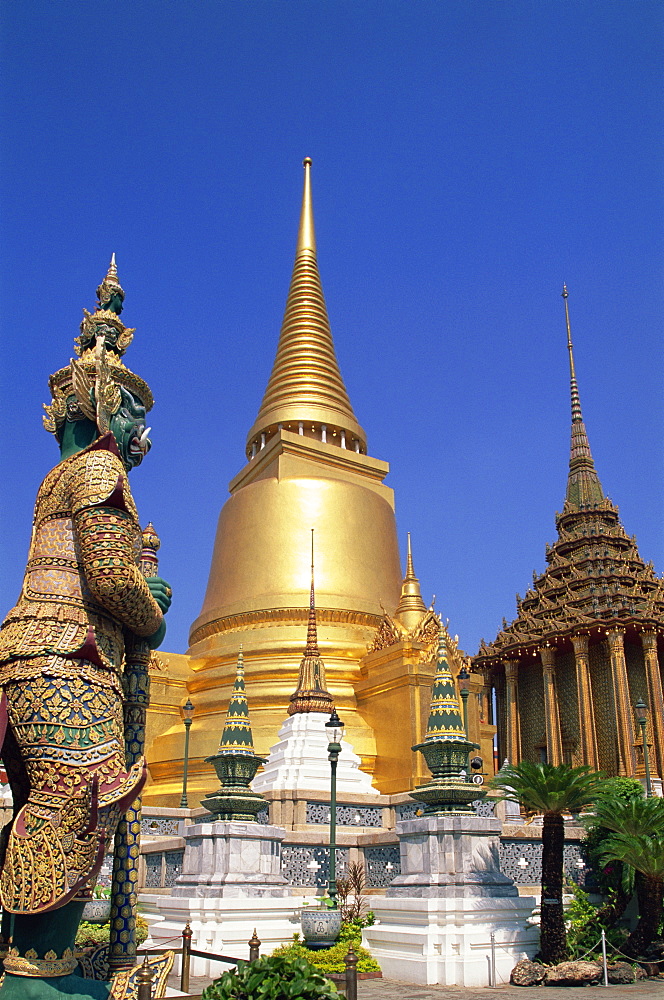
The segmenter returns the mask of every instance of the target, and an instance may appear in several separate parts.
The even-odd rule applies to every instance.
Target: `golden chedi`
[[[256,419],[246,441],[247,463],[230,483],[230,496],[220,514],[207,589],[200,615],[191,627],[189,657],[169,656],[161,701],[170,702],[179,683],[183,701],[188,693],[196,707],[189,774],[192,800],[209,790],[210,774],[202,759],[215,752],[234,680],[238,649],[243,643],[247,686],[251,699],[256,752],[263,755],[274,742],[297,684],[308,620],[311,529],[315,529],[318,635],[330,692],[346,726],[347,736],[370,774],[374,769],[376,750],[373,730],[359,710],[354,690],[360,679],[360,661],[375,638],[385,610],[397,608],[402,590],[392,490],[383,484],[389,465],[368,456],[365,435],[355,416],[338,366],[318,269],[311,192],[311,159],[305,159],[304,191],[294,268],[273,369]],[[172,801],[180,780],[182,731],[175,707],[171,705],[171,725],[165,733],[158,693],[152,712],[151,785],[145,798],[154,804]]]

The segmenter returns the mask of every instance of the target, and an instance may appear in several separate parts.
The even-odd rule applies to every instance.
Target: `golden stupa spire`
[[[421,596],[419,580],[416,576],[414,571],[411,546],[411,536],[408,532],[406,573],[403,580],[400,601],[395,612],[395,616],[410,631],[415,629],[427,612],[427,608]]]
[[[569,313],[567,288],[564,283],[562,294],[564,300],[570,373],[571,411],[572,420],[569,471],[565,502],[565,508],[574,507],[578,508],[596,505],[605,499],[601,484],[595,468],[583,419],[574,362]]]
[[[311,571],[310,602],[306,646],[300,666],[297,689],[291,697],[288,711],[289,715],[307,712],[324,712],[329,714],[333,707],[333,700],[326,688],[325,667],[318,648],[315,601],[314,576],[314,529],[311,528]]]
[[[287,430],[350,450],[366,452],[366,440],[364,432],[356,420],[338,365],[317,263],[311,188],[311,158],[303,160],[305,172],[301,214],[293,273],[274,364],[257,418],[247,437],[247,456],[253,456],[279,428]]]

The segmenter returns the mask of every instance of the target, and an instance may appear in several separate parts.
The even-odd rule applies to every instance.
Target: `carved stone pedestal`
[[[513,881],[501,873],[499,867],[500,820],[465,815],[425,817],[396,824],[401,854],[401,874],[389,885],[386,898],[371,899],[378,923],[364,930],[365,940],[386,976],[415,983],[479,987],[490,985],[493,933],[496,981],[508,981],[510,971],[519,959],[532,956],[538,948],[538,929],[530,920],[536,901],[534,897],[520,897]]]
[[[280,873],[281,861],[281,845],[286,832],[280,827],[249,822],[218,821],[193,825],[186,829],[186,840],[182,871],[173,890],[173,896],[229,898],[234,897],[290,896],[290,887]]]

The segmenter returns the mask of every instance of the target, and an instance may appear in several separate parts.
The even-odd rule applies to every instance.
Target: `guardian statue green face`
[[[143,537],[126,473],[141,462],[150,447],[145,417],[153,402],[149,387],[120,360],[133,335],[119,320],[123,297],[113,259],[107,277],[98,290],[99,309],[85,315],[77,342],[78,358],[49,378],[52,401],[46,408],[45,426],[59,438],[62,459],[47,475],[37,494],[31,543],[21,594],[0,629],[0,738],[4,738],[1,752],[14,798],[14,819],[5,837],[0,884],[0,898],[5,914],[13,914],[13,947],[6,960],[0,998],[63,995],[46,989],[63,975],[71,985],[62,992],[101,997],[102,993],[75,988],[73,941],[85,900],[89,899],[119,819],[143,787],[147,771],[142,757],[130,766],[126,762],[123,710],[124,648],[142,638],[154,649],[164,637],[164,614],[170,604],[170,587],[157,576],[147,581],[137,564]],[[34,993],[38,979],[44,981],[44,993]]]

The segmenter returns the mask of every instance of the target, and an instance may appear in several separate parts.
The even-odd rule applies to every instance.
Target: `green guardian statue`
[[[127,766],[123,717],[123,667],[125,647],[142,637],[154,650],[163,640],[172,590],[160,577],[145,579],[138,565],[143,536],[128,482],[128,471],[140,464],[150,447],[146,416],[154,401],[148,385],[124,365],[122,357],[134,334],[119,320],[124,298],[113,255],[107,276],[97,290],[98,306],[94,313],[85,312],[76,346],[78,357],[49,378],[52,401],[46,408],[45,426],[60,442],[61,460],[48,474],[38,490],[27,566],[18,603],[8,614],[0,630],[0,734],[4,762],[14,798],[14,820],[3,832],[0,883],[4,933],[12,936],[0,993],[0,998],[108,996],[109,984],[88,982],[75,976],[74,939],[85,901],[90,898],[105,854],[111,846],[118,822],[147,779],[144,758]]]

